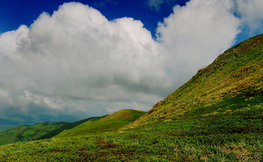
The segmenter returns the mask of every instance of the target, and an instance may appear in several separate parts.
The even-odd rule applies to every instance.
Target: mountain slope
[[[81,135],[86,135],[89,133],[96,133],[108,131],[116,130],[134,121],[145,113],[146,112],[134,110],[122,110],[117,112],[116,112],[107,116],[105,116],[93,119],[79,125],[71,129],[67,130],[65,130],[56,136],[57,137],[67,137]]]
[[[159,102],[145,115],[138,120],[126,127],[126,129],[151,125],[151,126],[162,124],[168,122],[176,127],[171,131],[179,136],[180,135],[194,136],[199,135],[224,134],[246,133],[248,132],[252,133],[263,132],[262,120],[263,116],[263,59],[263,36],[260,35],[243,42],[228,50],[217,58],[214,62],[205,68],[199,70],[197,74],[185,84],[163,100]],[[179,123],[185,127],[182,129]],[[156,130],[162,127],[156,126]]]

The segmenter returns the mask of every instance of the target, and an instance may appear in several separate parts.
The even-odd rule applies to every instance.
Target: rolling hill
[[[61,122],[53,123],[45,122],[40,124],[30,125],[25,125],[5,130],[0,132],[0,145],[18,142],[26,141],[30,141],[50,138],[55,136],[58,137],[67,137],[81,135],[86,135],[89,133],[96,133],[108,131],[112,130],[116,130],[134,121],[146,112],[134,110],[122,110],[112,114],[99,117],[93,117],[79,121],[70,123],[66,122]]]
[[[154,105],[152,109],[133,122],[117,130],[83,135],[79,131],[75,137],[75,132],[91,127],[110,120],[106,117],[88,121],[70,130],[62,132],[61,137],[55,137],[43,140],[0,146],[0,159],[7,161],[13,161],[17,160],[28,161],[143,161],[262,161],[263,157],[263,62],[263,35],[259,35],[245,41],[226,51],[215,59],[216,60],[205,68],[201,69],[186,83],[179,88],[173,93]],[[93,128],[92,131],[100,131],[100,129]]]
[[[89,118],[87,119],[75,122],[69,123],[65,122],[61,122],[53,123],[45,122],[40,124],[30,125],[26,125],[20,126],[10,129],[5,130],[0,132],[0,145],[1,145],[18,142],[23,141],[29,141],[41,139],[44,139],[52,137],[58,134],[64,130],[72,128],[89,120],[93,119],[94,118]]]
[[[145,113],[146,112],[134,110],[122,110],[109,115],[92,119],[75,127],[71,129],[65,130],[59,134],[54,137],[70,137],[75,136],[86,135],[89,133],[96,133],[109,131],[116,130],[125,126],[130,123],[134,121]]]

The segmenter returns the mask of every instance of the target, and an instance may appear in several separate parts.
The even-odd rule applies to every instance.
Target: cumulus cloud
[[[74,114],[82,117],[108,114],[121,109],[130,108],[144,110],[148,110],[157,102],[171,93],[195,74],[198,68],[205,66],[213,61],[216,57],[233,44],[242,24],[241,18],[234,15],[236,2],[229,0],[192,0],[184,6],[175,6],[171,15],[160,22],[157,31],[157,40],[153,40],[149,31],[143,27],[143,22],[126,17],[109,21],[99,11],[80,3],[66,3],[62,5],[51,15],[44,13],[29,27],[22,25],[16,30],[0,34],[0,91],[1,111],[20,111],[26,114],[43,113],[55,115],[63,114]],[[242,10],[240,6],[240,14]]]
[[[210,1],[204,0],[192,0],[184,6],[175,6],[173,9],[173,13],[167,18],[165,18],[163,23],[159,23],[159,27],[157,29],[158,39],[168,52],[167,58],[167,62],[172,71],[176,81],[182,83],[185,81],[185,77],[181,77],[183,75],[188,76],[192,75],[197,69],[207,65],[212,62],[215,58],[234,43],[236,36],[240,31],[240,21],[232,12],[234,5],[233,1],[225,0],[220,1],[214,0]],[[179,79],[183,78],[183,80]]]
[[[42,13],[36,21],[29,28],[23,25],[15,31],[8,32],[1,35],[0,40],[1,63],[0,67],[1,71],[0,74],[1,86],[11,92],[14,101],[26,108],[30,103],[51,109],[59,109],[72,106],[69,101],[79,101],[79,106],[72,108],[75,110],[78,108],[84,110],[97,108],[96,102],[106,102],[109,104],[108,109],[117,102],[126,102],[126,107],[130,107],[135,100],[140,108],[160,99],[163,94],[167,94],[168,88],[171,82],[167,73],[162,67],[162,57],[158,43],[153,40],[149,31],[144,28],[142,22],[129,18],[123,18],[112,21],[108,21],[100,12],[88,6],[83,5],[79,3],[68,3],[63,5],[56,11],[51,16],[46,13]],[[92,101],[93,105],[88,106]],[[123,109],[118,106],[117,109]],[[106,111],[107,106],[103,109]],[[144,109],[148,109],[147,105]]]
[[[263,1],[261,0],[236,0],[237,10],[237,12],[241,18],[243,25],[247,25],[250,29],[250,32],[253,33],[257,30],[260,30],[262,33],[263,27],[262,29],[263,21]]]

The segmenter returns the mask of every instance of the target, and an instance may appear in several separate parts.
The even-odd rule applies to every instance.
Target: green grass
[[[33,125],[26,125],[17,127],[10,129],[5,130],[0,132],[0,145],[2,145],[16,142],[23,141],[29,141],[41,139],[44,139],[52,137],[58,134],[64,130],[72,128],[89,120],[94,118],[91,118],[71,123],[62,122],[54,123],[49,123],[47,122],[39,124]]]
[[[132,122],[145,113],[145,112],[133,110],[123,110],[112,114],[108,116],[98,117],[94,117],[79,121],[70,123],[63,122],[53,123],[49,123],[47,122],[39,124],[33,125],[27,125],[21,126],[6,130],[0,132],[0,145],[1,145],[23,141],[31,141],[41,139],[45,139],[50,138],[54,136],[62,137],[66,137],[80,135],[85,135],[89,133],[95,133],[107,131],[114,130],[118,129]]]
[[[155,104],[152,109],[133,122],[123,127],[114,127],[123,121],[123,114],[118,113],[88,121],[70,130],[62,132],[63,138],[55,137],[48,139],[37,141],[18,143],[0,146],[0,160],[5,161],[114,161],[214,161],[263,161],[263,155],[263,51],[263,35],[259,35],[241,43],[222,54],[211,64],[204,68],[199,70],[189,81],[163,100]],[[118,119],[118,122],[114,123],[114,119]],[[109,127],[103,124],[108,124]]]
[[[258,161],[262,159],[263,149],[262,133],[241,135],[237,134],[230,136],[225,135],[188,137],[180,138],[166,133],[151,131],[146,131],[131,130],[120,133],[114,132],[107,132],[99,134],[91,134],[87,136],[82,136],[67,138],[54,138],[45,140],[22,143],[12,144],[1,147],[0,157],[2,161],[68,161],[186,161],[184,160],[193,161]]]
[[[108,131],[116,130],[123,127],[128,124],[134,121],[145,113],[145,112],[134,110],[121,110],[110,115],[93,119],[79,125],[71,129],[67,130],[65,130],[56,136],[57,137],[68,137],[73,136],[86,135],[90,133],[96,133]]]

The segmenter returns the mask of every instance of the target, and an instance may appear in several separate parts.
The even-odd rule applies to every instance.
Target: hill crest
[[[134,121],[145,113],[145,112],[137,110],[125,109],[126,110],[121,110],[112,114],[97,118],[88,121],[68,130],[66,130],[57,135],[56,137],[67,137],[85,135],[92,133],[98,133],[103,132],[116,130],[121,128]]]

